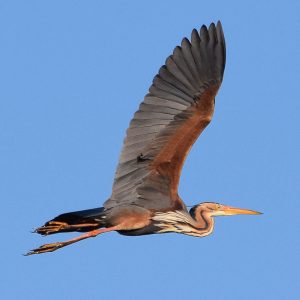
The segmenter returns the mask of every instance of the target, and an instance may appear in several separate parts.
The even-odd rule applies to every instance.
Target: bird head
[[[195,206],[190,210],[190,214],[192,215],[196,215],[197,213],[204,212],[209,215],[212,216],[227,216],[244,214],[251,215],[256,215],[261,214],[260,212],[252,210],[239,208],[228,206],[222,204],[211,202],[205,202]]]

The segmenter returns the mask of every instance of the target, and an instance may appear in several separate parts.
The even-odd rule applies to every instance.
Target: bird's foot
[[[34,233],[38,233],[42,235],[47,235],[59,232],[63,230],[68,228],[69,226],[68,224],[64,222],[50,221],[45,225],[40,227],[35,230],[34,229]]]
[[[55,242],[57,243],[53,243],[45,244],[43,245],[38,248],[30,250],[29,252],[24,255],[27,256],[35,254],[39,254],[48,252],[52,252],[56,250],[65,246],[66,246],[66,243],[62,242]]]

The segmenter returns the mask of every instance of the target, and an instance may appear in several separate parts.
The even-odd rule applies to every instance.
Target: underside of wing
[[[191,41],[185,38],[182,42],[180,47],[175,48],[172,55],[168,58],[155,77],[149,90],[131,122],[127,132],[116,173],[111,198],[103,204],[107,208],[122,205],[132,204],[155,210],[165,210],[185,207],[177,194],[180,173],[185,159],[194,142],[209,123],[213,114],[215,97],[222,81],[225,64],[225,42],[220,21],[217,25],[211,24],[209,28],[202,26],[199,33],[194,29],[191,36]]]

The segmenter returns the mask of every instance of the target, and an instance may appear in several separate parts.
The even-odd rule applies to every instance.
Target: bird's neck
[[[206,236],[212,233],[212,232],[214,228],[214,219],[207,210],[199,208],[198,208],[195,214],[196,215],[191,215],[191,219],[192,217],[194,221],[194,224],[193,225],[201,236]]]
[[[189,235],[201,237],[208,235],[212,232],[214,226],[214,222],[213,218],[209,214],[209,213],[203,210],[204,211],[198,211],[196,216],[191,216],[188,212],[184,211],[178,211],[160,212],[155,214],[152,218],[158,228],[160,228],[157,233],[171,232],[175,232],[184,234]]]

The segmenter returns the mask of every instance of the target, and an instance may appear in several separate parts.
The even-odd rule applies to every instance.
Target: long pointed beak
[[[226,215],[237,215],[241,214],[254,215],[258,215],[263,213],[257,211],[245,209],[238,208],[227,206],[222,206],[222,210],[225,216]]]

